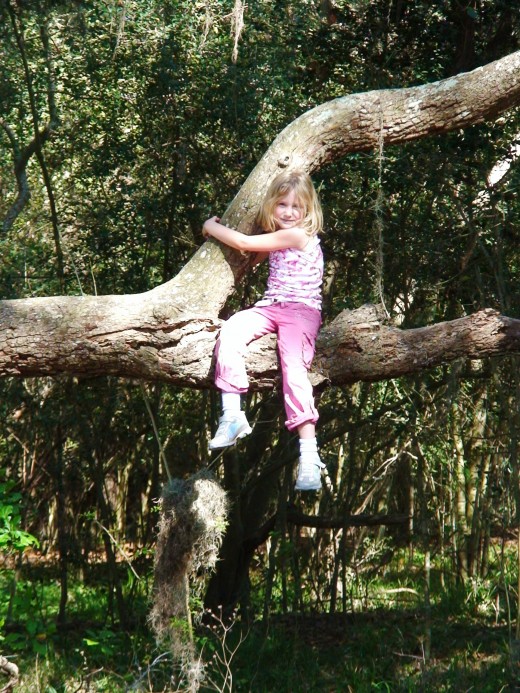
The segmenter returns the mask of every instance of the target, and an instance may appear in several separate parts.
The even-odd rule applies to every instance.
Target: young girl
[[[324,466],[318,454],[315,427],[318,418],[308,374],[314,355],[316,337],[321,324],[321,289],[323,274],[323,257],[318,236],[323,224],[321,206],[310,177],[302,171],[289,171],[281,174],[271,183],[257,217],[257,226],[265,231],[263,235],[248,236],[220,224],[217,216],[207,220],[203,227],[204,237],[211,236],[234,249],[258,253],[260,261],[269,256],[269,276],[264,297],[251,308],[238,312],[223,324],[216,347],[215,384],[221,391],[223,411],[215,437],[210,442],[210,450],[232,445],[252,430],[241,408],[240,396],[249,388],[243,356],[246,346],[252,341],[268,333],[277,333],[286,417],[285,427],[299,432],[300,455],[296,490],[317,490],[321,488],[321,470]]]

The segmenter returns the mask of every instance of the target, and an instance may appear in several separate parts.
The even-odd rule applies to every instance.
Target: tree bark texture
[[[140,307],[137,297],[112,298],[122,308],[117,315],[108,311],[112,296],[104,300],[85,297],[67,300],[68,311],[58,307],[61,299],[32,299],[0,302],[0,376],[55,376],[63,374],[92,377],[109,374],[131,378],[168,382],[179,387],[208,388],[212,382],[212,355],[221,320],[199,316],[180,315],[177,319],[157,320]],[[520,321],[503,316],[488,308],[473,315],[421,328],[404,330],[382,324],[377,306],[367,305],[353,311],[344,311],[320,333],[311,378],[315,386],[323,384],[346,385],[359,381],[377,381],[415,373],[461,358],[477,359],[520,352]],[[267,336],[251,344],[246,361],[252,390],[267,390],[276,386],[279,376],[275,337]],[[32,310],[35,302],[39,310]]]
[[[0,302],[0,376],[111,375],[169,382],[176,385],[204,388],[211,384],[211,359],[219,322],[217,315],[234,287],[248,269],[249,259],[211,240],[205,243],[174,279],[142,295],[35,298]],[[312,172],[347,153],[374,148],[382,138],[385,144],[395,144],[468,126],[492,118],[520,102],[520,51],[476,70],[432,84],[404,89],[375,91],[349,95],[321,105],[300,116],[281,132],[251,174],[224,215],[224,222],[248,234],[261,198],[271,179],[284,167],[300,167]],[[477,358],[520,351],[519,322],[486,310],[460,320],[412,330],[401,330],[384,326],[372,309],[342,313],[320,335],[313,381],[346,384],[361,380],[374,381],[412,373],[461,357]],[[251,347],[248,363],[253,389],[272,388],[278,374],[273,338],[264,338]]]

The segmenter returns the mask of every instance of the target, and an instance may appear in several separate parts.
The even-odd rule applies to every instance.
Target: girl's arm
[[[275,232],[259,235],[249,236],[220,224],[218,217],[212,217],[205,222],[203,228],[203,233],[204,237],[212,236],[223,243],[238,250],[251,252],[268,253],[275,250],[290,248],[294,248],[303,249],[310,239],[303,229],[297,227],[289,229],[283,229]]]

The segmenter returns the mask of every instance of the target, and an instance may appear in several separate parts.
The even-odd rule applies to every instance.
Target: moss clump
[[[185,480],[173,479],[164,487],[160,503],[161,507],[155,561],[153,606],[149,617],[150,623],[158,641],[168,643],[176,660],[181,661],[190,668],[195,659],[189,603],[189,592],[190,576],[202,570],[211,570],[215,565],[226,525],[227,511],[227,499],[224,491],[209,472],[201,472]]]

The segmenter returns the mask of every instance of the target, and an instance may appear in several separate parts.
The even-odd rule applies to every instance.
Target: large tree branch
[[[482,310],[470,316],[425,327],[405,330],[383,325],[379,320],[374,306],[366,306],[356,311],[344,311],[321,333],[319,340],[315,371],[317,379],[325,379],[335,384],[348,384],[358,381],[377,381],[417,373],[430,368],[462,358],[477,359],[520,352],[520,320],[508,318],[491,309]]]
[[[162,381],[179,386],[206,388],[212,384],[211,362],[219,321],[213,318],[181,314],[177,318],[165,319],[151,315],[146,294],[135,296],[68,299],[67,303],[51,298],[0,302],[0,376],[35,376],[69,374],[90,377],[109,374],[126,377]],[[320,333],[312,378],[315,383],[349,384],[358,381],[376,381],[414,373],[461,358],[479,359],[488,356],[520,352],[520,321],[505,317],[492,310],[483,310],[471,316],[422,328],[403,330],[382,324],[375,306],[365,306],[355,311],[344,311]],[[274,337],[266,337],[252,344],[247,361],[252,390],[266,390],[277,385],[279,374]]]
[[[284,167],[300,167],[311,173],[349,153],[375,148],[382,136],[385,145],[398,144],[432,135],[445,133],[494,118],[501,113],[520,103],[520,50],[484,67],[436,82],[411,88],[372,91],[344,96],[311,109],[289,124],[274,141],[244,184],[223,217],[226,223],[248,233],[265,190],[274,176]],[[213,274],[214,280],[208,285],[192,289],[186,299],[195,311],[218,312],[236,283],[248,269],[248,260],[225,248],[221,250],[214,241],[207,241],[177,277],[162,287],[178,296],[180,286],[185,287],[191,277],[197,277],[202,270]]]

